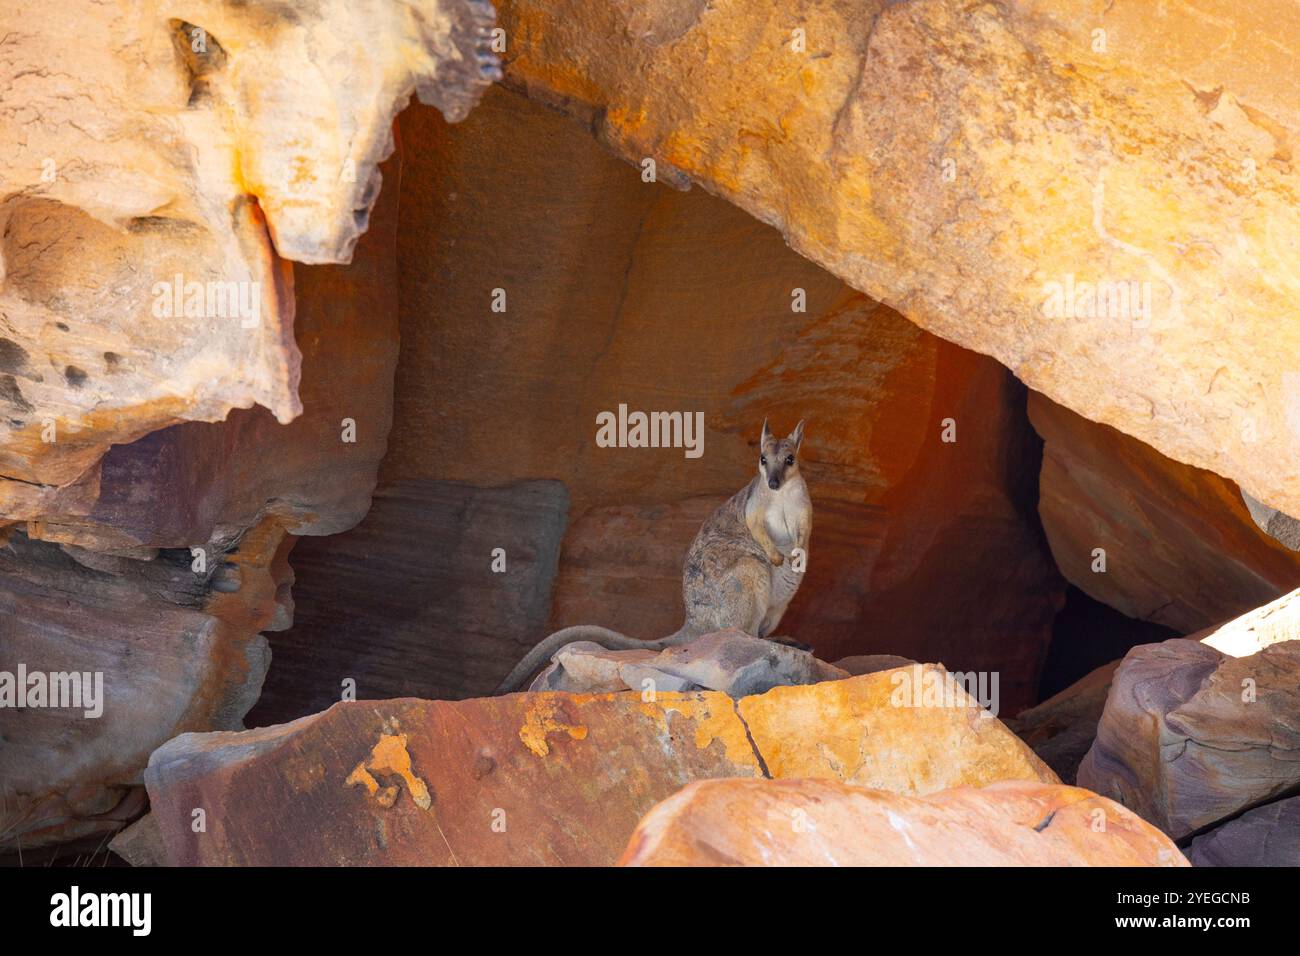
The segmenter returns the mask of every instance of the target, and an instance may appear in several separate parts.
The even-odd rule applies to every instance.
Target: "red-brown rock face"
[[[869,784],[897,794],[927,794],[951,785],[981,787],[1001,779],[1055,785],[1058,781],[1027,747],[958,688],[925,706],[898,703],[896,671],[836,681],[782,688],[735,701],[718,692],[580,695],[548,692],[459,701],[381,700],[337,704],[326,711],[288,724],[237,733],[187,734],[154,751],[145,777],[167,860],[173,864],[610,865],[617,860],[642,815],[691,781],[722,777],[809,777]],[[204,808],[203,830],[194,828],[194,808]],[[930,665],[916,670],[942,680],[944,672]]]
[[[182,863],[614,863],[640,820],[629,862],[1182,863],[1128,808],[1211,862],[1287,858],[1300,783],[1300,325],[1292,320],[1300,290],[1299,88],[1291,79],[1293,0],[1150,5],[1149,0],[1019,0],[997,3],[806,0],[500,0],[502,29],[488,0],[6,0],[0,16],[0,852],[108,837],[152,805],[152,816],[117,844],[131,860]],[[523,696],[484,697],[548,631],[582,623],[658,639],[682,623],[683,555],[714,511],[789,453],[812,497],[811,541],[801,494],[746,496],[753,536],[781,538],[783,555],[754,548],[737,520],[692,572],[692,608],[734,609],[751,592],[801,582],[779,625],[722,619],[692,645],[611,650],[589,642],[556,651]],[[760,824],[791,810],[826,812],[817,840],[774,838]],[[1020,716],[1018,738],[1000,721],[1141,641],[1163,636]],[[640,442],[603,421],[666,420]],[[803,444],[759,442],[764,422]]]
[[[1251,610],[1300,584],[1300,555],[1258,529],[1235,484],[1219,475],[1168,459],[1142,443],[1107,426],[1089,421],[1035,393],[1030,394],[1028,414],[1044,441],[1039,508],[1056,563],[1068,579],[1091,596],[1127,614],[1190,633]],[[1104,551],[1104,571],[1099,568],[1097,549]]]
[[[0,670],[101,673],[105,695],[103,717],[89,719],[69,708],[0,709],[6,772],[0,776],[0,849],[111,832],[138,811],[141,775],[150,752],[180,732],[243,729],[242,719],[258,698],[271,656],[262,632],[282,630],[292,623],[292,571],[286,557],[297,535],[329,534],[354,525],[367,511],[390,422],[397,333],[395,264],[396,194],[390,191],[377,204],[370,234],[360,244],[352,265],[298,269],[297,335],[303,360],[302,416],[284,426],[263,408],[236,410],[225,422],[185,422],[111,449],[86,475],[66,487],[45,489],[30,511],[9,514],[28,521],[0,554]],[[346,419],[354,423],[355,441],[345,441]]]
[[[894,653],[966,670],[998,670],[1007,713],[1031,702],[1062,583],[1050,565],[1033,506],[1037,445],[1023,414],[1024,391],[995,363],[930,336],[790,252],[773,231],[699,191],[682,193],[642,179],[561,118],[498,90],[463,124],[451,128],[428,109],[405,113],[401,247],[403,342],[396,391],[396,421],[383,479],[455,480],[486,488],[525,479],[560,479],[571,501],[549,626],[596,622],[639,637],[661,636],[681,624],[681,563],[689,542],[710,512],[755,475],[759,426],[765,416],[787,432],[801,416],[809,421],[802,462],[815,507],[809,571],[781,629],[828,659],[853,653]],[[690,459],[679,449],[597,447],[596,415],[628,408],[703,413],[703,455]],[[486,554],[457,591],[480,601],[494,589]],[[498,673],[476,676],[465,691],[485,693],[515,662],[503,655]],[[494,289],[503,294],[505,312],[493,312]]]
[[[1215,469],[1284,514],[1300,514],[1300,330],[1291,319],[1300,276],[1300,182],[1292,156],[1300,119],[1300,96],[1289,78],[1295,10],[1283,0],[1155,5],[1145,0],[1028,0],[1007,4],[810,0],[766,4],[729,0],[694,5],[590,3],[585,0],[501,0],[499,14],[511,44],[506,83],[576,117],[633,164],[656,161],[664,179],[698,184],[779,228],[798,251],[928,330],[1003,361],[1026,384],[1179,460]]]

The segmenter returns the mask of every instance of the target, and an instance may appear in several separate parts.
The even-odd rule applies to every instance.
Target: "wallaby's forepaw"
[[[784,556],[778,551],[774,550],[767,555],[772,565],[778,567],[782,565],[784,561]]]

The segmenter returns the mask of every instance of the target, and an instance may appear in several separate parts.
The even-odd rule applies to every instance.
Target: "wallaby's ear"
[[[801,445],[803,439],[805,424],[805,420],[800,420],[796,427],[789,437],[795,445],[797,452]]]
[[[762,432],[760,442],[760,449],[766,446],[769,441],[772,437],[768,427],[768,419],[765,417],[762,428]]]

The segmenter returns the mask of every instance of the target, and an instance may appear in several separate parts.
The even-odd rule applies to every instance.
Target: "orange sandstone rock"
[[[980,789],[961,787],[917,798],[819,780],[717,780],[694,783],[655,807],[638,825],[619,864],[626,866],[1188,866],[1187,862],[1170,839],[1122,806],[1079,788],[1020,781],[994,784]]]
[[[923,794],[958,786],[980,786],[998,780],[1018,779],[1057,784],[1057,776],[999,720],[982,708],[941,666],[917,664],[849,679],[804,686],[781,687],[738,701],[737,708],[774,778],[820,778],[907,794]]]
[[[459,701],[386,700],[345,703],[288,724],[238,733],[184,734],[154,751],[145,775],[153,813],[171,864],[286,864],[607,865],[617,860],[638,820],[657,803],[692,781],[724,777],[813,777],[842,782],[867,782],[899,794],[919,794],[958,784],[982,785],[1002,779],[1056,783],[1053,774],[997,721],[957,694],[953,706],[897,706],[888,699],[893,682],[887,672],[796,688],[781,688],[737,701],[717,692],[579,695],[548,692]],[[209,817],[206,833],[193,832],[192,808],[204,807]],[[928,664],[924,674],[946,674]]]
[[[294,338],[293,261],[346,263],[380,190],[379,164],[392,150],[391,117],[414,93],[459,120],[500,70],[487,46],[492,8],[478,0],[328,0],[295,10],[209,0],[129,6],[72,0],[53,8],[36,0],[19,0],[0,11],[0,36],[7,37],[0,79],[19,109],[1,118],[0,308],[6,317],[0,341],[0,514],[28,516],[53,492],[85,477],[105,452],[177,422],[220,422],[233,410],[261,405],[282,425],[300,415],[300,353]]]
[[[684,193],[646,181],[563,118],[505,90],[492,90],[465,123],[450,127],[430,110],[411,109],[400,120],[409,161],[402,178],[402,360],[397,374],[396,421],[383,478],[464,481],[483,487],[542,477],[563,480],[572,501],[549,625],[599,623],[638,637],[661,637],[681,625],[681,559],[704,518],[755,474],[759,426],[765,416],[787,431],[801,417],[809,420],[802,460],[815,508],[808,574],[780,629],[828,659],[855,653],[892,653],[969,670],[1001,670],[1008,711],[1033,703],[1053,616],[1062,601],[1063,582],[1052,566],[1034,511],[1038,443],[1024,416],[1024,389],[998,364],[922,331],[789,250],[778,233],[700,190]],[[702,412],[704,455],[688,460],[680,448],[606,449],[595,445],[596,415],[624,403],[631,409]],[[490,311],[496,288],[506,291],[506,313]],[[498,679],[516,662],[502,657]],[[943,440],[948,419],[956,441]],[[451,645],[447,657],[471,653]]]
[[[1151,5],[1147,0],[1024,0],[1008,4],[957,5],[941,0],[757,4],[737,0],[691,5],[592,4],[584,0],[501,0],[500,15],[511,44],[506,83],[575,116],[632,164],[655,159],[661,179],[698,184],[783,231],[792,248],[939,336],[997,358],[1028,385],[1095,421],[1114,426],[1177,460],[1217,471],[1284,514],[1300,515],[1300,327],[1290,319],[1300,283],[1300,177],[1291,154],[1300,123],[1300,93],[1290,79],[1293,53],[1276,31],[1294,15],[1288,0]]]
[[[1096,599],[1129,615],[1191,633],[1256,608],[1300,583],[1300,555],[1258,528],[1233,481],[1167,458],[1136,439],[1083,418],[1036,393],[1030,393],[1029,417],[1045,442],[1038,506],[1056,563],[1071,582]],[[1105,572],[1094,570],[1098,547],[1105,552]]]

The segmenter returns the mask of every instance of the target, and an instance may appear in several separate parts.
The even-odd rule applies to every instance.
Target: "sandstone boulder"
[[[0,35],[6,38],[0,77],[17,109],[0,118],[0,226],[0,306],[7,318],[0,341],[0,515],[33,511],[51,491],[80,479],[108,449],[180,421],[221,421],[232,410],[261,404],[283,425],[301,413],[291,259],[303,262],[347,262],[379,191],[378,163],[392,151],[391,118],[414,92],[459,120],[500,70],[486,43],[492,9],[477,0],[421,0],[410,2],[325,0],[300,9],[209,0],[178,4],[163,0],[128,6],[76,0],[57,6],[22,0],[0,11]]]
[[[897,793],[916,794],[961,784],[980,786],[1003,779],[1056,783],[1055,777],[1022,743],[968,699],[955,694],[948,706],[892,706],[887,695],[893,681],[884,673],[771,691],[736,701],[718,692],[582,695],[545,692],[460,701],[387,700],[344,703],[288,724],[237,733],[182,734],[154,752],[145,775],[151,804],[171,864],[610,864],[617,860],[637,822],[653,805],[694,780],[721,777],[795,776],[871,783]],[[206,813],[206,832],[194,832],[194,810]],[[947,674],[929,664],[925,673]]]
[[[1283,513],[1300,515],[1300,328],[1291,319],[1300,276],[1300,180],[1290,146],[1300,128],[1300,93],[1290,80],[1292,53],[1276,34],[1293,12],[1285,0],[1245,5],[1228,0],[1152,6],[1147,0],[1029,0],[1008,4],[809,0],[771,6],[735,0],[690,5],[591,4],[585,0],[501,0],[500,18],[511,44],[506,83],[573,115],[631,163],[655,160],[660,179],[699,184],[782,230],[793,248],[937,335],[1000,359],[1025,384],[1087,417],[1116,427],[1177,460],[1215,470]]]
[[[1157,622],[1185,635],[1259,607],[1300,582],[1300,554],[1260,531],[1232,481],[1164,457],[1150,447],[1110,427],[1091,422],[1033,392],[1029,400],[1029,418],[1045,442],[1040,485],[1039,509],[1055,561],[1067,579],[1086,593],[1133,618]],[[1105,571],[1098,571],[1096,548],[1104,551]]]
[[[638,825],[619,864],[626,866],[1188,866],[1180,851],[1164,834],[1112,801],[1073,787],[1027,782],[996,783],[981,789],[959,788],[914,798],[820,780],[714,780],[694,783],[656,806]]]
[[[184,735],[155,752],[145,777],[170,864],[241,865],[606,865],[616,860],[637,820],[656,802],[701,776],[758,776],[760,767],[730,701],[722,695],[663,695],[652,705],[631,694],[586,698],[559,694],[521,695],[456,702],[404,700],[339,703],[324,713],[279,726],[236,734]],[[208,813],[207,833],[191,830],[191,812],[199,807]]]
[[[957,786],[979,786],[995,780],[1015,779],[1059,783],[1058,778],[1033,752],[975,699],[942,665],[918,664],[849,679],[803,686],[781,687],[738,701],[737,708],[774,778],[825,778],[905,794],[922,794]]]
[[[1116,670],[1096,739],[1077,772],[1079,784],[1120,802],[1178,839],[1285,794],[1300,785],[1300,702],[1300,640],[1282,640],[1241,658],[1228,656],[1206,642],[1178,639],[1133,649]],[[1296,602],[1290,600],[1287,613],[1274,615],[1293,627]],[[1267,607],[1250,616],[1266,616]]]
[[[533,692],[550,690],[574,693],[597,693],[618,692],[633,689],[623,675],[623,669],[629,665],[655,660],[660,653],[649,649],[609,650],[598,644],[588,641],[577,641],[562,648],[553,656],[551,664],[538,674],[528,689]],[[654,689],[672,692],[697,689],[689,687],[689,681],[657,672]]]
[[[1283,642],[1300,641],[1300,590],[1294,590],[1265,605],[1222,624],[1191,635],[1190,639],[1197,640],[1231,657],[1249,657],[1270,646]]]
[[[1243,491],[1242,497],[1253,519],[1262,530],[1292,550],[1300,550],[1300,520],[1285,514],[1264,504]]]
[[[284,425],[263,408],[235,409],[221,422],[187,422],[157,431],[129,444],[117,445],[70,485],[45,488],[5,516],[26,522],[32,536],[91,550],[148,555],[153,549],[210,546],[219,549],[267,514],[275,514],[293,534],[317,535],[337,533],[355,525],[367,511],[392,421],[392,387],[397,357],[398,317],[396,261],[397,195],[392,189],[376,201],[369,231],[347,266],[299,267],[295,279],[295,337],[303,362],[298,391],[303,413]],[[396,178],[398,158],[384,166]]]
[[[108,844],[108,848],[132,866],[161,866],[166,864],[166,853],[155,817],[148,813],[118,833]]]
[[[214,554],[206,575],[195,574],[188,552],[167,552],[150,561],[118,559],[93,568],[77,562],[59,547],[15,534],[0,554],[0,674],[16,680],[21,675],[77,674],[82,678],[82,706],[70,706],[71,697],[22,704],[11,697],[0,710],[0,743],[5,771],[0,776],[0,848],[29,847],[116,831],[139,812],[142,774],[150,753],[173,736],[190,731],[237,730],[258,695],[271,657],[262,631],[286,627],[289,572],[284,558],[293,540],[272,520],[244,535],[228,552]]]
[[[224,422],[186,422],[115,447],[71,485],[45,487],[9,519],[24,519],[0,557],[0,603],[12,632],[0,640],[0,670],[102,672],[107,699],[103,718],[82,719],[68,709],[0,711],[0,737],[16,740],[0,780],[5,823],[0,825],[0,847],[37,844],[111,833],[137,813],[144,766],[151,751],[179,732],[238,729],[261,689],[271,653],[261,632],[283,630],[293,621],[292,572],[286,559],[296,534],[326,534],[347,528],[366,513],[391,419],[391,384],[396,357],[395,192],[376,204],[373,227],[349,267],[324,266],[299,269],[297,334],[304,360],[301,390],[305,413],[285,426],[264,409],[236,409]],[[331,699],[337,699],[344,674],[331,674]],[[345,418],[355,423],[355,441],[345,441]]]

